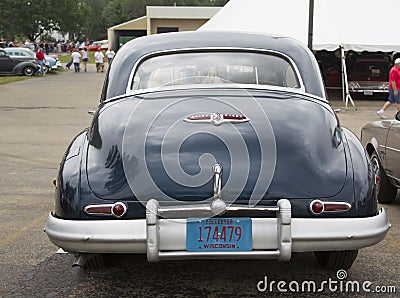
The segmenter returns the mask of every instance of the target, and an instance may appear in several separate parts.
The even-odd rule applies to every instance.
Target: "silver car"
[[[366,125],[362,128],[361,140],[371,158],[376,178],[376,193],[379,203],[392,203],[396,198],[397,190],[400,186],[400,112],[398,112],[393,120],[382,120],[373,122]]]

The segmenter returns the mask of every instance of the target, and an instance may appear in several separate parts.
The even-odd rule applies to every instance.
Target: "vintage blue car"
[[[150,263],[164,260],[230,258],[269,259],[289,261],[294,252],[314,252],[318,263],[326,269],[351,268],[359,249],[376,244],[384,238],[390,226],[384,209],[378,207],[375,191],[376,178],[369,158],[356,136],[341,126],[327,99],[317,63],[312,53],[304,46],[291,38],[248,33],[220,32],[183,32],[155,35],[136,39],[124,45],[115,56],[105,80],[100,104],[89,127],[74,139],[64,155],[55,185],[55,210],[49,214],[45,230],[52,242],[66,251],[77,254],[77,266],[100,267],[103,253],[145,253]]]

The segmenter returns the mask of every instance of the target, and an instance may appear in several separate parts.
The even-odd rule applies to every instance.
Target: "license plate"
[[[186,241],[186,245],[187,251],[197,252],[202,251],[252,251],[252,223],[250,218],[216,218],[202,219],[192,218],[187,220]]]
[[[367,90],[366,90],[362,92],[364,93],[362,94],[367,95],[373,95],[373,91]]]

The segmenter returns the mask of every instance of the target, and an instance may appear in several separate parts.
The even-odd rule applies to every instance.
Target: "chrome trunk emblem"
[[[192,115],[184,119],[185,122],[194,123],[210,123],[216,126],[218,126],[224,123],[241,123],[250,121],[250,119],[243,115],[222,114],[222,113],[215,112],[215,113],[202,114]]]

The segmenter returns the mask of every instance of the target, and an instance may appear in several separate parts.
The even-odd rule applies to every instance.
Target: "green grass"
[[[21,76],[0,76],[0,84],[5,84],[20,81],[32,78],[33,77]]]
[[[28,79],[35,78],[39,78],[42,76],[40,75],[30,76],[16,75],[12,75],[6,76],[0,75],[0,85],[14,82],[22,81]],[[62,68],[63,69],[58,69],[49,71],[46,75],[54,75],[59,73],[60,72],[65,72],[66,70]]]

